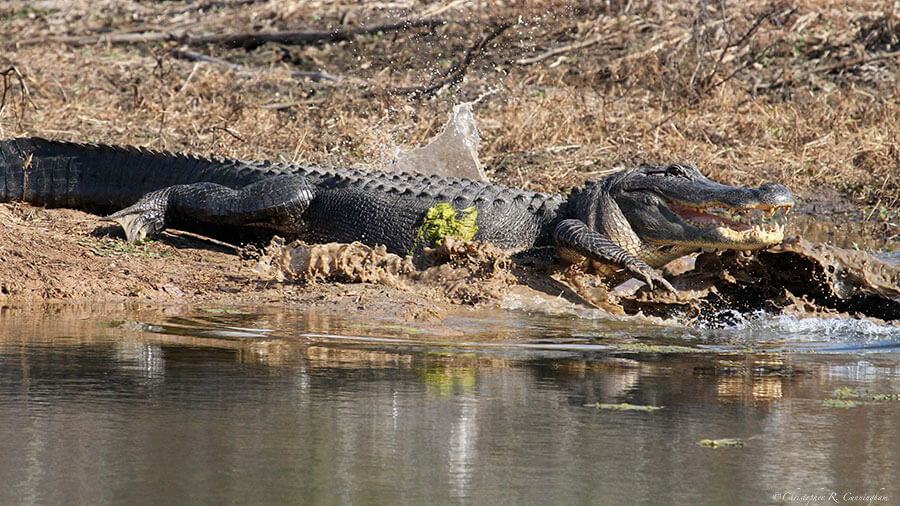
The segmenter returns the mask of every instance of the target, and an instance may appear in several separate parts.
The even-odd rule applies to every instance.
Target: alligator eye
[[[683,166],[679,165],[670,165],[666,167],[666,176],[677,177],[688,177],[687,171]]]

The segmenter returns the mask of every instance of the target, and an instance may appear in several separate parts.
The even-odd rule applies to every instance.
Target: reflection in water
[[[285,311],[212,312],[193,308],[133,309],[64,306],[43,311],[5,309],[0,317],[0,422],[7,429],[0,434],[0,503],[264,502],[347,503],[445,502],[448,497],[466,502],[563,503],[675,502],[768,503],[779,493],[825,489],[862,494],[880,492],[898,500],[898,401],[881,401],[849,408],[828,408],[823,401],[842,388],[900,394],[900,356],[890,347],[863,354],[856,337],[829,338],[824,346],[853,345],[852,353],[808,353],[808,334],[742,338],[737,330],[708,332],[636,323],[630,335],[621,320],[599,321],[497,314],[490,330],[463,316],[438,324],[397,326]],[[698,440],[737,437],[745,442],[744,448],[702,449]],[[598,403],[662,406],[653,412],[597,410]]]

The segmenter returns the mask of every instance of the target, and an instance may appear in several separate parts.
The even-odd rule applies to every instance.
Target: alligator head
[[[769,182],[757,188],[736,187],[713,182],[691,165],[670,165],[666,166],[643,166],[624,172],[609,185],[608,192],[636,235],[645,242],[657,245],[668,245],[692,248],[714,248],[748,250],[765,248],[780,243],[785,235],[783,218],[795,203],[793,196],[785,186]]]
[[[780,184],[767,183],[758,188],[735,187],[713,182],[691,165],[669,165],[665,166],[644,166],[619,172],[587,186],[573,191],[569,198],[571,219],[561,221],[554,233],[558,255],[566,261],[575,262],[580,257],[589,259],[589,270],[603,274],[624,266],[631,274],[652,281],[656,278],[651,268],[657,268],[676,258],[701,248],[746,250],[766,248],[783,241],[785,224],[779,222],[795,203],[790,191]]]

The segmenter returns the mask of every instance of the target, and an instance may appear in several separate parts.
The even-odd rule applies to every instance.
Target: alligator
[[[43,206],[79,208],[120,223],[129,242],[151,237],[170,227],[225,240],[271,237],[276,234],[313,243],[360,241],[401,255],[422,252],[416,236],[429,209],[443,202],[458,210],[477,209],[475,240],[483,240],[511,253],[550,248],[563,263],[581,262],[591,273],[634,278],[675,291],[657,269],[674,259],[702,248],[748,250],[765,248],[781,242],[785,233],[782,218],[795,203],[787,187],[770,182],[754,189],[714,183],[690,164],[649,165],[623,170],[559,196],[485,182],[410,173],[392,173],[269,161],[226,159],[133,147],[51,140],[35,137],[0,140],[0,201],[23,201]]]

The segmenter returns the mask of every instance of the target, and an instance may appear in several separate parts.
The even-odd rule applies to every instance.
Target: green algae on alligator
[[[564,195],[551,195],[483,182],[410,173],[389,173],[264,161],[211,158],[128,147],[27,138],[0,141],[0,201],[20,200],[51,206],[74,207],[100,213],[115,212],[108,217],[122,225],[129,240],[142,239],[170,226],[230,240],[279,234],[318,243],[361,241],[371,246],[384,245],[390,253],[421,252],[416,239],[429,210],[444,202],[458,211],[473,208],[477,211],[475,240],[487,241],[506,251],[519,253],[548,246],[562,261],[586,263],[590,270],[617,281],[632,277],[675,291],[668,281],[655,270],[672,260],[705,247],[745,250],[769,247],[783,240],[783,224],[762,221],[779,213],[782,218],[795,203],[790,191],[780,184],[768,183],[754,189],[714,183],[690,165],[644,166],[623,170]]]

